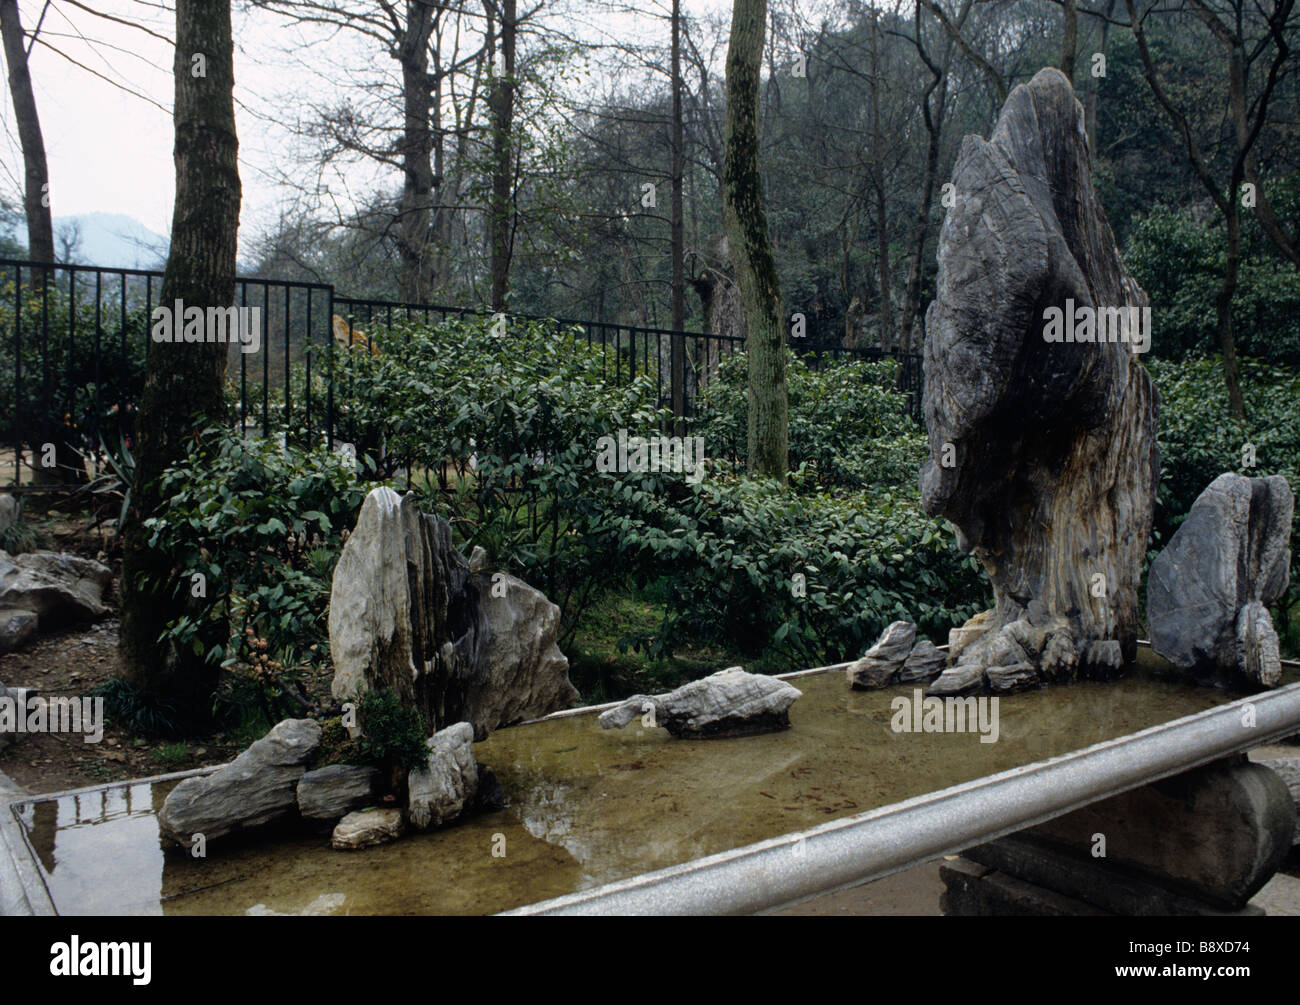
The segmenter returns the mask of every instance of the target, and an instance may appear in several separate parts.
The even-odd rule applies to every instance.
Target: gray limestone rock
[[[312,719],[284,720],[229,764],[208,775],[186,778],[169,793],[158,816],[161,831],[165,836],[182,845],[189,845],[192,835],[201,834],[208,840],[294,816],[297,810],[297,787],[308,762],[320,743],[321,731],[319,724]]]
[[[439,826],[456,818],[474,803],[477,792],[479,773],[473,752],[474,730],[468,722],[460,722],[438,732],[428,742],[430,752],[427,764],[410,772],[408,776],[408,818],[412,827],[423,830]]]
[[[895,621],[888,626],[866,654],[847,669],[847,677],[852,687],[859,690],[885,687],[902,668],[913,647],[916,635],[916,624],[904,621]]]
[[[1227,472],[1214,480],[1196,500],[1184,521],[1152,564],[1148,581],[1148,619],[1153,648],[1195,681],[1255,688],[1275,686],[1280,677],[1276,635],[1267,608],[1285,592],[1289,581],[1289,543],[1295,497],[1284,477],[1251,478]]]
[[[656,696],[636,695],[600,715],[599,722],[603,729],[620,728],[647,714],[653,715],[653,725],[665,727],[672,735],[684,738],[727,737],[779,730],[789,727],[789,708],[803,693],[786,682],[767,676],[747,673],[737,666],[689,683],[667,694]]]
[[[337,824],[331,838],[332,847],[338,850],[356,850],[388,843],[400,837],[405,829],[403,817],[400,810],[388,808],[378,808],[350,813]]]
[[[0,550],[0,608],[9,608],[32,612],[38,616],[43,629],[51,628],[62,622],[100,617],[108,611],[104,596],[112,581],[112,571],[101,563],[73,555],[39,551],[12,556]]]
[[[1077,647],[1093,640],[1119,639],[1125,657],[1134,657],[1138,633],[1137,594],[1152,518],[1157,477],[1156,394],[1141,360],[1141,329],[1124,339],[1097,339],[1097,328],[1070,324],[1070,341],[1053,312],[1106,319],[1143,318],[1149,299],[1124,269],[1102,205],[1094,189],[1082,107],[1064,74],[1049,67],[1011,91],[989,140],[967,135],[951,173],[955,196],[939,235],[937,290],[925,324],[923,404],[930,452],[919,479],[924,510],[950,519],[957,531],[957,544],[983,562],[997,602],[989,633],[1023,619],[1036,629],[1062,618]],[[1007,666],[1034,655],[1003,652],[983,664]],[[1106,603],[1097,603],[1092,590],[1099,574],[1107,585]],[[954,645],[957,663],[980,663]]]
[[[336,821],[353,811],[368,806],[374,799],[379,776],[375,768],[365,766],[335,764],[304,773],[297,784],[296,799],[299,812],[304,818],[320,821]]]

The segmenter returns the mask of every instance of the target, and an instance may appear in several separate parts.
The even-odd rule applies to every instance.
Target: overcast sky
[[[95,16],[65,0],[19,0],[24,27],[30,32],[45,9],[40,34],[70,59],[37,42],[30,63],[50,170],[52,207],[55,217],[99,211],[129,215],[161,235],[169,232],[174,182],[170,109],[173,87],[171,76],[173,16],[170,10],[143,0],[89,0],[95,10],[144,25],[163,38]],[[310,102],[342,91],[336,66],[376,56],[349,48],[356,44],[350,32],[328,40],[285,27],[282,19],[262,12],[249,12],[236,1],[234,18],[237,119],[242,184],[241,244],[273,221],[288,192],[278,180],[287,175],[302,178],[302,151],[280,123],[293,121]],[[669,0],[637,0],[650,17],[616,16],[598,8],[600,0],[563,0],[574,7],[563,15],[566,31],[581,38],[609,41],[667,29],[653,17]],[[11,197],[21,194],[22,164],[11,103],[6,92],[0,113],[0,186]],[[730,14],[730,0],[684,0],[687,14]],[[396,175],[384,179],[358,171],[343,181],[361,195],[380,180],[397,185]],[[561,16],[559,4],[547,8],[551,17]]]

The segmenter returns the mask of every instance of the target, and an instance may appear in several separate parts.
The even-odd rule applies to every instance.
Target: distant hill
[[[79,229],[79,237],[70,256],[72,263],[125,268],[161,268],[166,256],[169,239],[150,230],[129,215],[102,212],[53,217],[56,252],[62,257],[63,237],[71,226]],[[25,238],[25,227],[21,227],[18,236]]]

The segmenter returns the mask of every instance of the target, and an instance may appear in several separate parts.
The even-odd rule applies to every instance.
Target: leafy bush
[[[357,750],[366,761],[377,766],[393,766],[407,771],[426,764],[429,752],[426,743],[429,733],[417,709],[404,706],[391,690],[368,690],[362,697],[358,711],[362,734],[357,743]]]
[[[97,451],[101,433],[113,439],[129,433],[135,407],[143,390],[147,332],[144,298],[129,288],[124,312],[120,292],[105,292],[96,311],[96,296],[83,277],[75,289],[75,304],[69,297],[66,277],[50,283],[44,292],[28,282],[19,290],[19,312],[15,312],[15,283],[11,272],[0,278],[0,407],[0,440],[11,443],[14,438],[31,445],[55,442],[60,466],[75,466],[77,452]],[[21,374],[21,384],[16,382],[16,368]]]
[[[328,653],[325,621],[332,566],[328,556],[337,556],[347,530],[353,525],[364,494],[350,462],[321,448],[300,452],[271,440],[241,439],[226,430],[205,433],[182,461],[165,471],[160,481],[164,502],[159,511],[145,520],[150,547],[164,549],[178,573],[175,589],[193,597],[200,583],[204,594],[159,642],[176,646],[192,646],[211,663],[230,666],[239,661],[252,665],[267,649],[286,665],[301,659],[317,662]],[[200,653],[212,625],[229,617],[231,636]],[[248,648],[255,639],[267,642],[256,654]]]
[[[797,496],[768,479],[743,479],[690,486],[684,493],[641,497],[644,507],[621,535],[620,548],[635,553],[642,576],[662,575],[669,615],[657,637],[628,640],[659,655],[687,637],[728,638],[757,653],[768,649],[794,666],[857,657],[892,619],[916,620],[922,631],[942,640],[949,628],[988,606],[988,589],[975,558],[957,554],[950,531],[921,512],[916,501],[887,493],[837,498],[825,493]]]
[[[870,361],[862,360],[824,361],[815,369],[805,357],[791,354],[786,362],[789,393],[789,461],[792,469],[804,468],[803,477],[794,483],[847,488],[894,488],[914,483],[926,453],[925,435],[904,410],[904,398],[896,391],[899,363],[895,360]],[[709,384],[700,402],[700,419],[692,430],[704,436],[711,455],[745,460],[747,433],[747,357],[742,351],[722,359],[716,379]]]

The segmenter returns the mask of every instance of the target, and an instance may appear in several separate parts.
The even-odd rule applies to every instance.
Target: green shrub
[[[175,589],[192,598],[199,582],[205,591],[159,642],[176,646],[192,646],[211,663],[230,666],[239,661],[251,663],[267,651],[285,665],[302,660],[317,663],[328,654],[326,619],[332,564],[327,554],[338,555],[345,532],[352,527],[365,494],[349,461],[320,447],[307,452],[284,447],[274,440],[242,439],[224,429],[207,432],[182,461],[165,471],[160,482],[164,501],[158,512],[145,520],[150,547],[167,551],[178,574]],[[200,653],[211,625],[229,616],[230,636]],[[264,640],[257,654],[249,649],[253,640]]]
[[[926,455],[925,434],[904,410],[904,397],[897,390],[898,361],[890,359],[879,361],[854,360],[822,361],[816,369],[802,356],[790,354],[787,359],[787,380],[789,391],[789,462],[792,469],[804,468],[804,477],[794,483],[797,488],[806,484],[824,487],[896,489],[916,484],[917,472]],[[707,386],[699,406],[700,416],[692,431],[704,436],[711,456],[745,459],[747,434],[747,357],[739,351],[722,360],[716,378]]]
[[[377,766],[395,766],[406,771],[425,765],[428,757],[427,739],[430,734],[418,711],[402,705],[396,694],[386,689],[368,691],[363,695],[358,711],[362,735],[357,742],[357,750],[366,761]]]

